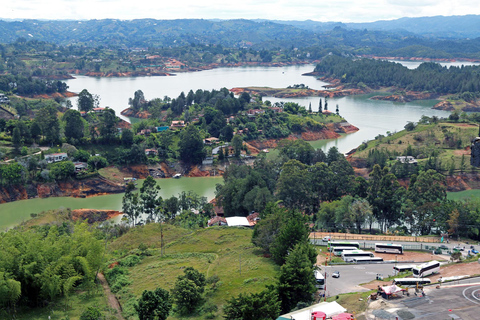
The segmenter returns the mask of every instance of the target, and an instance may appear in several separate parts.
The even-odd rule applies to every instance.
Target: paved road
[[[475,320],[479,320],[480,300],[480,278],[458,281],[459,285],[451,286],[444,286],[440,289],[436,289],[433,285],[425,289],[426,297],[416,296],[402,296],[399,298],[389,300],[389,305],[380,312],[382,316],[386,312],[390,313],[392,319],[400,315],[412,315],[417,319],[452,319]],[[379,319],[378,315],[378,311],[370,309],[367,312],[367,319]]]

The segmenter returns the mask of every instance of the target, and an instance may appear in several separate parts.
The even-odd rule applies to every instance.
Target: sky
[[[381,20],[390,20],[405,17],[435,16],[440,15],[448,16],[455,15],[480,14],[480,7],[477,0],[328,0],[241,0],[237,1],[225,0],[113,0],[12,0],[3,2],[0,14],[0,19],[38,19],[59,20],[118,19],[127,20],[147,18],[158,19],[188,19],[192,18],[205,19],[241,19],[298,20],[311,20],[325,22],[331,21],[340,22],[369,22]]]

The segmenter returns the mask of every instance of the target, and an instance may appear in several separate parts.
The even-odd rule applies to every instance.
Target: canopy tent
[[[338,315],[332,317],[332,320],[349,320],[354,319],[354,316],[352,314],[348,313],[342,313]]]
[[[405,290],[395,285],[390,285],[392,286],[387,286],[381,287],[381,289],[386,295],[390,295],[399,292],[403,291]]]
[[[291,319],[300,320],[311,320],[312,313],[317,312],[323,312],[327,317],[331,317],[346,312],[346,309],[344,308],[335,301],[333,302],[322,302],[300,310],[294,311],[284,315],[281,315],[277,320]]]

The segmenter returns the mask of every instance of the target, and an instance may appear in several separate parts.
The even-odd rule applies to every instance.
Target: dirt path
[[[121,313],[122,311],[121,307],[116,297],[111,291],[107,281],[102,273],[98,273],[98,278],[104,290],[105,294],[107,297],[109,306],[113,309],[116,310],[116,315],[115,315],[118,320],[125,320]]]

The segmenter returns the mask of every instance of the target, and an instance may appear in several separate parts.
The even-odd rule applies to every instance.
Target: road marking
[[[480,298],[475,296],[475,293],[479,291],[480,291],[480,289],[476,289],[478,290],[474,290],[472,293],[472,297],[477,300],[480,300]]]
[[[470,289],[475,288],[477,287],[469,287],[463,290],[463,294],[464,298],[465,298],[471,302],[472,302],[476,304],[480,305],[480,303],[471,299],[470,298],[466,296],[465,292]]]
[[[376,275],[379,274],[375,272],[371,272],[369,271],[364,273],[369,274]]]
[[[365,267],[355,266],[352,268],[357,269],[363,269],[361,270],[365,269]]]

